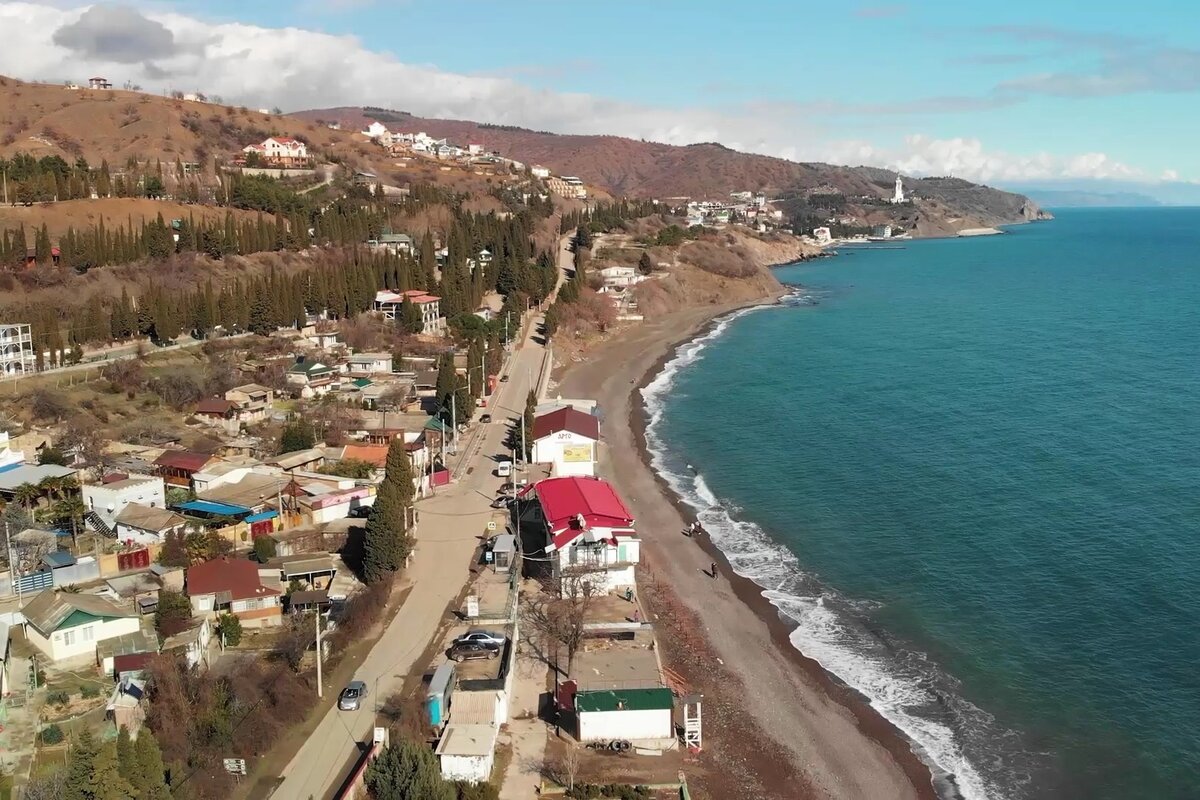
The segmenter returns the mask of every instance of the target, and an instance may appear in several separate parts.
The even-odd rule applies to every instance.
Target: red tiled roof
[[[366,445],[352,444],[344,446],[343,459],[354,459],[368,462],[378,467],[384,467],[389,449],[389,445]]]
[[[212,459],[211,455],[185,450],[167,450],[153,463],[161,467],[168,467],[190,472],[195,472],[200,470]]]
[[[107,474],[102,478],[101,483],[105,485],[129,479],[128,473],[117,472]]]
[[[553,546],[557,549],[569,544],[585,530],[592,528],[631,529],[635,523],[632,515],[611,485],[603,479],[591,477],[560,477],[542,480],[527,488],[525,492],[533,491],[537,497],[550,530]]]
[[[188,596],[211,594],[228,593],[230,600],[235,600],[274,595],[281,593],[263,586],[258,576],[258,563],[247,560],[224,557],[192,566],[185,571]]]
[[[568,431],[595,440],[599,440],[599,421],[595,416],[582,412],[570,405],[542,415],[535,418],[532,435],[535,441],[561,431]]]
[[[215,415],[222,416],[236,408],[236,404],[231,401],[220,398],[215,397],[202,400],[197,404],[196,413],[200,414]]]

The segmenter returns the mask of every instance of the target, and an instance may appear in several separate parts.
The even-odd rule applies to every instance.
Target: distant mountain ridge
[[[397,132],[423,132],[461,144],[476,143],[528,164],[542,164],[559,174],[572,175],[614,194],[663,198],[681,197],[719,199],[742,190],[764,191],[772,198],[801,195],[819,187],[830,187],[849,198],[868,196],[883,199],[892,195],[896,172],[882,169],[795,162],[779,158],[738,152],[716,142],[678,146],[608,135],[576,135],[534,131],[513,126],[417,117],[405,112],[371,107],[338,107],[297,112],[293,115],[307,121],[335,122],[358,131],[376,119]],[[1048,217],[1028,197],[952,178],[903,178],[906,189],[924,200],[920,210],[928,229],[921,235],[945,235],[964,228],[1013,223]]]
[[[1139,207],[1159,207],[1165,204],[1152,197],[1136,192],[1096,192],[1081,190],[1053,190],[1031,189],[1025,194],[1042,205],[1063,208]]]

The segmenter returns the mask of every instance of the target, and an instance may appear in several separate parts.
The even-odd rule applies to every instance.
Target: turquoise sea
[[[921,746],[945,795],[978,798],[1200,798],[1200,210],[1196,209],[1061,211],[1056,221],[1013,227],[1003,237],[905,242],[902,249],[844,249],[838,257],[780,269],[779,278],[796,289],[784,304],[724,319],[709,335],[685,346],[646,391],[650,447],[657,466],[686,501],[694,505],[737,571],[758,581],[778,608],[798,624],[792,642],[863,694]]]

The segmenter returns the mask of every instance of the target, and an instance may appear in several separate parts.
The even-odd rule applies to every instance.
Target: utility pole
[[[458,436],[456,420],[456,393],[451,396],[452,406],[452,430],[453,436],[452,453],[457,454],[457,440]]]
[[[16,587],[19,605],[23,605],[23,598],[18,565],[15,559],[14,552],[11,544],[10,529],[9,522],[5,518],[4,525],[5,537],[9,563],[9,570],[12,585]]]
[[[321,640],[320,613],[319,608],[314,615],[314,619],[316,634],[316,656],[317,678],[317,692],[318,698],[323,698],[322,673],[322,653]]]

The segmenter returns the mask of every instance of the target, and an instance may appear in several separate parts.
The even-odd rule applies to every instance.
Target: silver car
[[[358,710],[361,705],[362,698],[368,694],[368,690],[366,685],[363,681],[353,680],[343,690],[340,695],[338,701],[338,706],[339,710],[348,711]]]
[[[454,643],[476,643],[490,645],[497,647],[502,647],[505,643],[507,638],[505,635],[491,631],[479,629],[475,629],[457,638]]]

